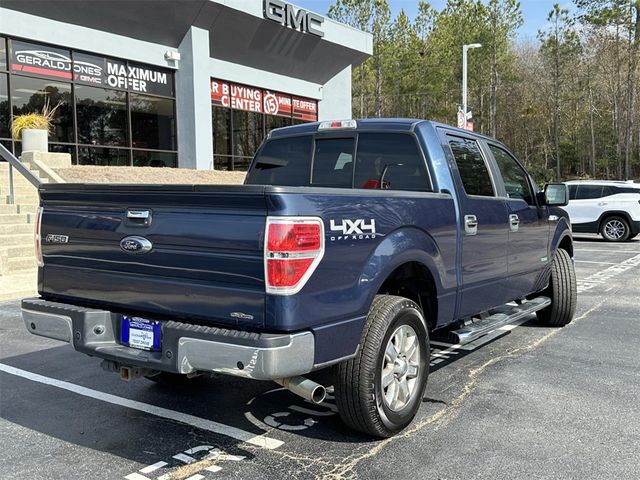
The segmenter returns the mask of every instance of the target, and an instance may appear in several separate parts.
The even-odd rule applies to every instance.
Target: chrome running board
[[[498,328],[521,319],[526,316],[550,305],[552,301],[547,297],[541,296],[517,305],[509,304],[493,309],[489,312],[489,316],[482,318],[474,318],[462,327],[456,330],[450,331],[457,343],[463,345],[472,342],[480,337],[489,333]]]

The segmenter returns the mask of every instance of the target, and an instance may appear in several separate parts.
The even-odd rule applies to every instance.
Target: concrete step
[[[14,205],[0,204],[0,215],[9,214],[17,214],[19,213],[18,209],[19,210],[17,205]]]
[[[18,187],[14,187],[13,191],[14,195],[37,195],[37,189],[32,186],[20,186]],[[0,185],[0,196],[5,197],[9,196],[11,192],[10,188]]]
[[[33,237],[33,235],[30,244],[9,246],[9,245],[4,246],[0,243],[0,257],[5,257],[9,259],[16,258],[31,257],[35,258],[35,249]]]
[[[39,203],[39,197],[36,195],[15,195],[13,203],[17,204],[38,205]],[[11,200],[8,195],[3,197],[8,205]]]
[[[29,271],[0,276],[0,301],[3,301],[23,298],[37,295],[37,270]]]
[[[26,234],[33,233],[34,225],[26,223],[21,224],[0,224],[0,240],[6,235],[22,234]]]
[[[9,273],[23,271],[31,271],[37,269],[37,264],[35,259],[35,255],[24,257],[19,257],[9,258],[7,262],[8,269]]]
[[[38,208],[38,205],[32,204],[19,204],[18,203],[17,208],[18,213],[23,214],[35,214]],[[2,206],[1,204],[0,207]]]
[[[27,214],[7,213],[0,213],[0,226],[5,225],[28,224],[31,220],[31,216]]]
[[[0,235],[0,246],[8,247],[15,246],[32,246],[34,241],[33,238],[33,234],[11,234],[9,235]]]
[[[34,192],[38,189],[27,182],[13,182],[13,193],[30,192]],[[4,182],[0,181],[0,193],[7,195],[12,191],[9,187],[9,182]]]

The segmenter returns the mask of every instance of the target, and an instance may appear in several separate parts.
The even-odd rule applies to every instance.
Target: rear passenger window
[[[354,188],[402,190],[407,191],[431,191],[429,179],[424,161],[413,136],[407,134],[391,133],[361,133],[358,138]]]
[[[576,196],[576,200],[589,199],[594,199],[601,198],[602,194],[603,187],[598,185],[578,185]]]
[[[477,142],[468,139],[449,137],[449,144],[456,162],[464,188],[465,192],[469,195],[487,196],[491,197],[495,196],[495,192],[487,166],[483,158],[479,148]]]
[[[315,143],[315,151],[313,159],[313,171],[311,183],[314,186],[350,188],[352,184],[353,168],[353,156],[354,138],[332,138],[330,139],[318,139]]]
[[[250,171],[245,182],[246,184],[292,186],[305,186],[309,184],[312,141],[313,136],[307,135],[305,136],[282,138],[268,141],[260,152],[253,167]]]

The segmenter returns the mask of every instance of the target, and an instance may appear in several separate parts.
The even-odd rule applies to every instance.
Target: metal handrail
[[[37,188],[42,184],[41,180],[36,176],[17,158],[3,145],[0,144],[0,157],[6,160],[9,164],[9,204],[13,204],[14,202],[13,168],[14,168],[33,185]]]

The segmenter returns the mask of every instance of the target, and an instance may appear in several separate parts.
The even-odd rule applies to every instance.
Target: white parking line
[[[613,262],[607,262],[593,261],[579,260],[575,260],[575,263],[586,263],[593,264],[612,265],[616,265],[619,263]]]
[[[597,285],[601,285],[608,282],[612,278],[634,268],[640,266],[640,254],[639,254],[607,268],[599,271],[582,279],[578,279],[577,284],[577,291],[580,293],[591,289]]]
[[[617,249],[613,248],[609,249],[597,249],[579,248],[575,248],[575,253],[577,254],[585,252],[600,252],[616,254],[617,253],[621,253],[638,254],[640,251],[640,249],[631,250],[623,249]]]
[[[180,412],[117,396],[37,374],[0,363],[0,371],[36,382],[52,386],[98,400],[169,419],[196,427],[200,429],[223,435],[266,449],[275,449],[281,446],[284,442],[264,436],[245,431],[241,429]]]
[[[141,469],[140,472],[145,474],[150,473],[159,469],[167,465],[167,462],[161,461],[160,461],[148,466]]]

